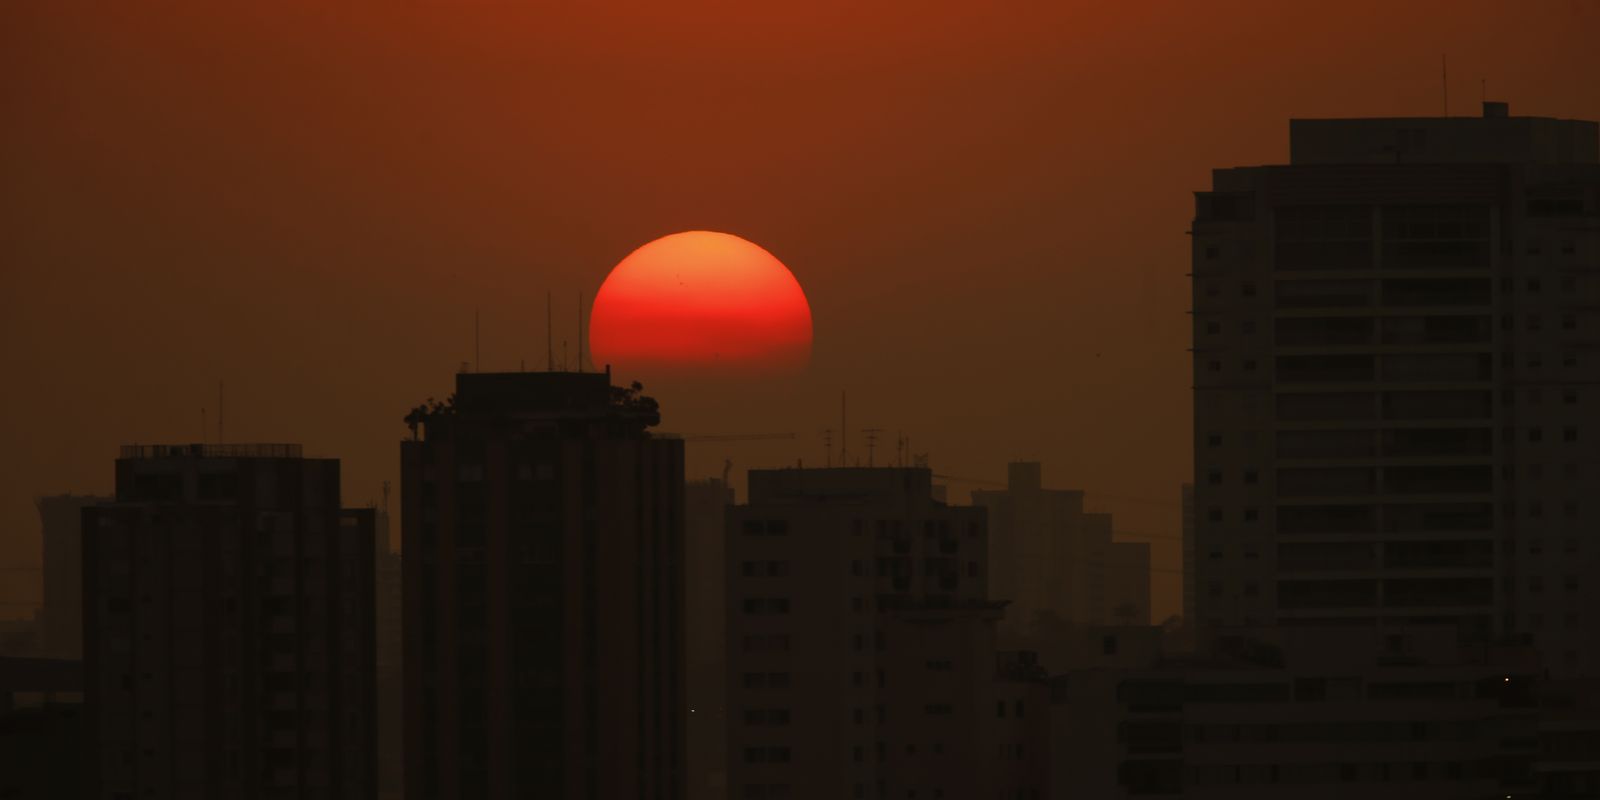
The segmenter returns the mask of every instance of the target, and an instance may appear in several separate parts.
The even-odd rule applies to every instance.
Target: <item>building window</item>
[[[1221,323],[1213,321],[1206,323],[1206,333],[1209,335],[1216,335],[1221,333]]]
[[[1563,440],[1566,442],[1574,442],[1578,440],[1578,429],[1575,427],[1566,427],[1563,431]]]
[[[1222,445],[1222,436],[1216,433],[1208,434],[1208,446],[1213,447],[1218,447]]]
[[[1222,471],[1214,469],[1208,471],[1208,482],[1212,485],[1219,485],[1223,482]]]
[[[1223,510],[1219,507],[1213,507],[1208,510],[1208,519],[1210,522],[1219,523],[1223,521]]]

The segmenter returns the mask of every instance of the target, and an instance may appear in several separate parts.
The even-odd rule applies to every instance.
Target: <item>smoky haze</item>
[[[1212,166],[1285,161],[1288,117],[1434,115],[1442,110],[1440,54],[1449,54],[1451,110],[1475,114],[1482,84],[1517,113],[1596,119],[1600,110],[1600,67],[1600,5],[1573,3],[1027,4],[1008,9],[804,3],[786,9],[705,3],[606,9],[406,4],[8,4],[0,13],[0,372],[8,389],[0,396],[0,565],[38,565],[36,494],[109,490],[117,444],[214,438],[218,381],[225,383],[228,440],[290,441],[343,461],[347,505],[378,499],[382,481],[394,480],[406,409],[449,392],[454,371],[474,357],[474,312],[481,314],[481,369],[542,368],[546,361],[544,296],[555,295],[555,356],[576,364],[578,293],[591,297],[611,266],[645,241],[683,229],[727,230],[764,246],[796,273],[815,313],[811,371],[795,385],[748,387],[647,380],[664,411],[663,429],[689,434],[796,433],[796,439],[690,443],[689,476],[825,459],[819,430],[839,427],[839,392],[849,391],[851,451],[865,458],[861,427],[883,427],[882,464],[902,430],[938,473],[1003,481],[1009,459],[1042,459],[1046,486],[1088,489],[1091,506],[1116,513],[1116,529],[1155,543],[1155,618],[1177,611],[1178,486],[1191,477],[1187,223]],[[20,614],[39,588],[8,576],[0,614]]]

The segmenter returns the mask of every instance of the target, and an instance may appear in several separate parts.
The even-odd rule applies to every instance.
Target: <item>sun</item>
[[[797,279],[784,264],[762,247],[735,235],[709,231],[689,231],[663,236],[636,249],[613,268],[594,299],[589,328],[589,340],[594,359],[625,370],[661,373],[710,372],[741,374],[792,374],[803,370],[810,361],[813,329],[809,303]]]

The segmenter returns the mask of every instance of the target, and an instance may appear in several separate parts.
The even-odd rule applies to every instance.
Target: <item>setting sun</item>
[[[811,310],[801,286],[786,266],[766,250],[736,235],[706,231],[689,231],[658,238],[634,251],[611,271],[595,298],[589,332],[595,360],[631,370],[656,369],[750,373],[792,373],[803,369],[809,362],[812,338]]]

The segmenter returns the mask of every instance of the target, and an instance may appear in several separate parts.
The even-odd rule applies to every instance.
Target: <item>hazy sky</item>
[[[38,565],[36,494],[108,490],[119,443],[196,441],[224,380],[230,441],[301,441],[311,453],[343,458],[346,504],[366,504],[395,476],[405,411],[425,397],[448,395],[454,371],[472,356],[473,311],[482,310],[484,369],[544,363],[544,293],[556,294],[558,336],[574,339],[577,292],[593,294],[611,266],[644,241],[685,228],[731,231],[761,244],[785,262],[806,288],[816,321],[813,366],[802,383],[774,388],[655,384],[668,430],[690,433],[796,432],[796,440],[692,447],[690,475],[824,459],[818,430],[838,426],[838,392],[850,391],[850,426],[904,431],[940,474],[1001,479],[1011,458],[1043,459],[1048,486],[1086,488],[1122,531],[1157,543],[1157,612],[1174,610],[1178,490],[1191,474],[1187,236],[1192,200],[1213,167],[1284,161],[1289,117],[1439,114],[1441,54],[1449,54],[1451,109],[1475,114],[1482,81],[1516,113],[1600,119],[1600,3],[1589,0],[1534,2],[1055,2],[1030,4],[688,3],[76,3],[19,0],[0,4],[0,441],[0,568]],[[36,576],[0,570],[0,602],[32,601]]]

